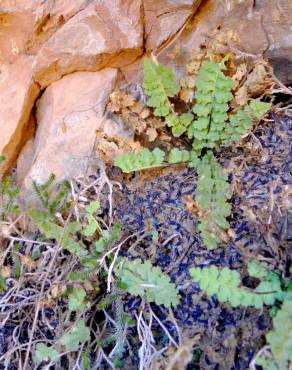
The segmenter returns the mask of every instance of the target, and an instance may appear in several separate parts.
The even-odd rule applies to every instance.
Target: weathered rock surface
[[[146,50],[153,50],[160,46],[164,42],[177,33],[183,26],[187,20],[196,10],[202,1],[203,0],[144,0],[144,12],[145,28]]]
[[[40,50],[36,58],[34,68],[35,79],[44,87],[57,80],[64,75],[77,71],[85,70],[90,71],[96,71],[101,69],[106,66],[119,67],[133,62],[143,51],[143,28],[141,16],[141,1],[134,0],[109,2],[106,0],[95,2],[91,4],[72,18],[45,43]]]
[[[1,64],[0,67],[0,154],[4,155],[7,159],[1,169],[5,173],[15,161],[23,145],[33,134],[33,122],[30,121],[32,108],[36,99],[39,94],[39,86],[33,82],[31,72],[32,58],[23,56],[13,64]]]
[[[89,0],[58,0],[57,2],[53,0],[44,1],[38,0],[28,1],[30,0],[2,0],[0,3],[0,58],[10,62],[15,60],[18,54],[25,52],[31,54],[37,53],[42,44],[54,33],[69,19],[88,5]]]
[[[76,176],[86,172],[90,157],[93,151],[96,137],[96,130],[101,129],[104,121],[104,110],[110,93],[115,85],[117,74],[117,69],[106,69],[100,72],[77,72],[64,77],[47,88],[45,92],[39,101],[37,109],[37,118],[38,130],[33,145],[33,156],[28,149],[32,162],[24,180],[24,187],[29,190],[32,180],[42,183],[46,181],[52,172],[59,180]]]
[[[239,49],[244,53],[260,56],[262,55],[266,56],[274,67],[276,73],[281,80],[285,83],[292,83],[292,41],[291,34],[292,2],[288,0],[265,0],[259,1],[247,0],[236,2],[229,2],[213,0],[203,1],[190,25],[188,26],[176,40],[175,44],[180,45],[180,63],[182,64],[189,59],[192,52],[199,49],[201,45],[206,44],[215,29],[226,30],[232,30],[236,32],[240,38],[240,45]],[[169,60],[168,54],[173,46],[172,44],[168,49],[164,50],[162,60],[166,61]]]
[[[268,40],[268,46],[264,53],[274,67],[275,74],[283,83],[290,84],[292,83],[292,1],[288,0],[281,0],[275,1],[263,0],[257,2],[257,9],[263,16],[263,26],[266,32],[266,36]]]

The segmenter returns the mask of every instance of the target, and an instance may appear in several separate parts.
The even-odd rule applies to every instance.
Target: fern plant
[[[121,283],[121,287],[131,294],[138,296],[145,297],[149,303],[153,302],[159,305],[163,304],[167,307],[175,306],[179,304],[179,297],[175,285],[171,283],[169,277],[163,273],[160,267],[154,267],[148,259],[143,263],[141,260],[137,259],[131,261],[127,259],[123,259],[118,269],[116,269],[116,274],[120,279]]]
[[[281,281],[279,277],[276,273],[270,272],[263,265],[253,262],[248,265],[248,270],[251,276],[257,277],[261,277],[261,283],[253,290],[240,286],[241,281],[239,272],[226,268],[220,270],[215,266],[203,268],[191,268],[190,273],[194,281],[199,284],[200,288],[210,297],[215,294],[221,303],[229,302],[234,308],[240,305],[247,306],[251,306],[259,309],[263,307],[263,305],[273,305],[276,300],[283,301],[287,295],[287,293],[281,289]]]
[[[150,59],[144,60],[144,91],[150,97],[147,101],[148,106],[154,108],[154,115],[164,118],[167,126],[171,127],[173,136],[178,137],[187,132],[188,138],[192,140],[193,153],[174,149],[169,155],[168,162],[164,162],[164,153],[159,149],[154,149],[151,153],[148,149],[144,149],[138,154],[125,154],[116,158],[115,164],[125,172],[158,167],[165,163],[175,164],[173,163],[187,162],[196,168],[198,173],[198,184],[196,194],[196,201],[200,211],[200,223],[199,228],[203,240],[208,248],[215,248],[220,240],[219,236],[221,232],[229,226],[227,218],[230,214],[230,207],[227,202],[227,195],[228,185],[227,178],[210,151],[200,161],[197,157],[201,155],[203,149],[211,149],[223,144],[227,145],[231,142],[240,140],[243,135],[247,133],[254,121],[260,119],[270,108],[270,104],[256,100],[251,100],[249,104],[235,113],[230,111],[230,104],[234,96],[232,92],[234,85],[232,78],[224,74],[226,70],[226,57],[219,63],[212,61],[204,61],[199,71],[199,78],[196,84],[195,103],[192,111],[179,115],[175,112],[169,98],[175,97],[179,91],[179,87],[175,80],[175,75],[170,68],[154,62]]]
[[[256,364],[261,366],[265,370],[288,370],[292,362],[292,299],[286,299],[283,303],[282,307],[278,311],[276,315],[273,319],[273,329],[266,335],[266,339],[270,347],[271,353],[272,356],[266,355],[259,356],[256,360]]]
[[[51,174],[48,180],[43,184],[38,184],[33,180],[33,188],[38,196],[44,210],[50,214],[48,215],[55,216],[56,212],[61,212],[67,206],[67,202],[69,186],[67,182],[56,183],[54,174]]]

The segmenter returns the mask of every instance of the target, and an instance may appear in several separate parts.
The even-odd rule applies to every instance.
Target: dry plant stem
[[[111,284],[113,281],[113,279],[112,274],[115,263],[121,248],[125,243],[127,241],[133,237],[134,237],[142,233],[144,233],[145,229],[136,233],[132,234],[125,239],[118,245],[103,255],[102,259],[98,260],[98,261],[101,266],[104,265],[106,266],[105,261],[106,257],[113,253],[115,251],[116,251],[112,262],[108,270],[107,289],[108,292],[110,292],[111,288]]]
[[[252,370],[256,370],[256,362],[257,358],[264,354],[268,354],[270,357],[270,347],[271,346],[267,345],[262,348],[261,349],[252,360],[249,366],[250,369]]]
[[[149,310],[151,314],[155,319],[161,327],[168,337],[171,343],[177,348],[179,348],[179,346],[173,338],[167,329],[159,319],[154,313],[152,310],[150,304],[149,306]]]
[[[143,317],[143,313],[141,310],[138,317],[137,314],[135,314],[137,322],[137,328],[139,340],[141,341],[141,345],[138,352],[140,361],[139,364],[139,370],[145,370],[149,368],[150,366],[153,353],[155,353],[156,350],[154,344],[155,343],[151,329],[152,323],[152,314],[150,317],[148,326]]]
[[[169,317],[170,319],[173,323],[176,329],[178,336],[178,346],[181,346],[182,344],[181,331],[179,327],[175,317],[172,309],[170,307],[169,312]]]
[[[20,238],[9,236],[9,239],[13,241],[20,242],[30,243],[35,244],[41,245],[54,247],[54,244],[49,243],[45,242],[43,242],[35,241],[23,238]]]
[[[41,299],[43,295],[47,279],[53,267],[56,258],[62,247],[58,244],[52,259],[51,260],[47,271],[45,275],[42,283],[38,301],[36,308],[35,313],[33,324],[31,330],[30,337],[27,350],[26,352],[25,361],[23,366],[23,370],[27,370],[28,366],[28,363],[32,345],[34,333],[36,328],[38,319],[38,315],[40,311],[41,305]]]

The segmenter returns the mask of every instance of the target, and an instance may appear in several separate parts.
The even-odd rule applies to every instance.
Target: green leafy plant
[[[153,168],[161,166],[163,162],[165,153],[161,149],[157,148],[152,151],[145,148],[141,152],[137,154],[133,154],[129,153],[123,154],[117,157],[114,162],[115,166],[121,168],[123,172],[128,173],[135,171]]]
[[[54,174],[51,174],[48,180],[43,184],[38,184],[33,180],[33,187],[43,207],[51,216],[55,216],[56,212],[61,212],[67,205],[68,192],[69,186],[67,182],[56,183]]]
[[[59,348],[60,346],[64,346],[67,352],[71,352],[78,351],[80,347],[80,345],[86,342],[90,339],[90,330],[85,324],[83,320],[78,320],[74,325],[68,332],[61,336],[61,338],[56,342],[55,346],[47,346],[42,343],[37,343],[35,351],[33,358],[35,363],[40,363],[44,361],[50,361],[55,362],[59,359],[61,355],[59,351],[55,347]]]
[[[282,307],[278,310],[276,315],[273,319],[273,328],[266,336],[267,341],[270,347],[271,353],[272,356],[266,355],[259,356],[256,360],[256,364],[262,366],[264,370],[288,370],[292,360],[292,299],[286,299],[283,303]]]
[[[174,164],[188,161],[191,166],[196,167],[198,174],[198,185],[196,193],[196,201],[200,211],[200,223],[199,228],[203,241],[208,248],[215,248],[220,240],[221,231],[229,227],[227,218],[230,214],[230,207],[227,202],[228,181],[219,164],[210,151],[200,161],[198,157],[202,154],[202,150],[215,148],[222,144],[226,145],[233,141],[239,141],[243,135],[247,133],[254,121],[260,119],[270,108],[270,103],[265,103],[255,99],[235,113],[230,108],[230,104],[234,96],[232,92],[234,85],[233,79],[225,74],[227,56],[219,63],[212,61],[204,61],[199,71],[196,85],[195,102],[192,111],[179,115],[175,111],[169,99],[175,97],[179,91],[179,86],[176,82],[172,69],[149,59],[144,60],[144,91],[150,97],[147,101],[148,106],[154,108],[154,115],[164,118],[167,126],[171,127],[173,136],[178,137],[185,133],[192,141],[193,153],[175,148],[169,154],[168,162],[164,162],[164,153],[156,147],[152,152],[145,148],[138,154],[123,154],[115,159],[115,165],[125,172],[129,172],[157,167],[167,163]]]
[[[89,340],[90,338],[90,331],[88,327],[85,324],[83,320],[78,320],[72,328],[59,339],[60,344],[64,346],[67,352],[68,351],[77,351],[79,348],[81,343],[83,343]]]
[[[60,224],[57,218],[57,212],[62,212],[63,209],[66,208],[68,195],[68,184],[66,183],[57,184],[55,181],[55,176],[51,175],[46,183],[40,185],[33,181],[33,187],[41,202],[43,210],[28,208],[28,214],[37,227],[43,232],[48,239],[54,239],[65,249],[79,257],[83,257],[87,255],[87,252],[84,245],[78,241],[76,235],[82,228],[79,222],[75,221],[69,222],[65,225]]]
[[[20,209],[17,200],[20,190],[18,187],[13,184],[12,179],[11,177],[7,177],[3,179],[2,178],[1,173],[0,176],[0,221],[5,221],[8,215],[18,214],[20,213]],[[0,156],[0,164],[5,161],[5,157],[4,156]]]
[[[223,303],[228,302],[234,307],[241,305],[246,306],[252,306],[256,308],[262,308],[264,304],[267,305],[273,305],[276,300],[283,301],[287,293],[282,290],[280,277],[276,273],[270,272],[266,269],[264,265],[260,265],[253,261],[249,266],[250,275],[256,277],[260,277],[262,280],[258,286],[253,290],[240,286],[241,280],[239,272],[225,268],[221,270],[214,266],[203,268],[193,268],[189,271],[193,279],[208,296],[216,295],[219,301]]]
[[[195,199],[200,213],[200,219],[199,230],[206,246],[210,249],[215,248],[220,240],[219,236],[221,232],[229,227],[229,223],[226,218],[231,214],[231,207],[227,200],[227,196],[229,185],[227,181],[227,175],[223,173],[222,167],[220,165],[216,160],[212,152],[209,151],[198,163],[196,167],[198,175],[197,187]]]
[[[6,279],[0,275],[0,292],[2,292],[6,290],[7,288],[6,283]]]
[[[226,69],[224,58],[223,61],[219,63],[212,61],[206,61],[202,63],[202,66],[199,72],[199,79],[196,84],[197,91],[195,95],[196,103],[193,108],[196,118],[188,127],[188,137],[193,139],[193,147],[195,151],[199,153],[204,148],[212,148],[216,147],[227,124],[228,116],[229,104],[233,97],[231,90],[234,86],[234,82],[229,76],[225,76],[222,71]]]
[[[146,298],[149,303],[153,302],[158,305],[162,304],[167,307],[179,305],[179,297],[175,285],[171,283],[169,277],[163,273],[160,267],[154,267],[149,260],[148,260],[143,263],[140,259],[131,260],[123,259],[119,268],[115,271],[121,282],[121,287],[131,294]]]
[[[170,103],[169,99],[175,96],[179,91],[179,86],[177,83],[172,69],[161,64],[153,62],[151,59],[144,59],[144,81],[143,85],[145,93],[150,97],[147,101],[147,105],[154,108],[154,114],[157,116],[164,117],[166,123],[172,130],[172,134],[176,137],[181,136],[187,129],[193,119],[193,114],[189,112],[181,115],[176,114],[171,103]]]
[[[45,235],[49,239],[53,239],[57,241],[63,248],[68,250],[70,253],[74,254],[79,257],[83,257],[87,255],[87,251],[81,241],[78,241],[76,237],[76,233],[80,231],[82,227],[78,222],[74,221],[68,223],[65,227],[58,224],[56,219],[48,212],[41,211],[34,209],[29,209],[28,212],[29,216],[38,227]]]
[[[82,267],[81,267],[79,271],[75,271],[68,274],[68,278],[71,280],[79,280],[83,281],[89,278],[90,274],[95,272],[99,270],[99,266],[98,261],[101,258],[102,254],[105,250],[119,239],[121,227],[119,224],[115,224],[110,230],[100,229],[100,235],[99,239],[95,242],[95,246],[91,252],[86,256],[80,259],[80,263]]]
[[[83,231],[85,236],[93,236],[96,232],[97,230],[101,231],[101,229],[94,215],[100,208],[100,204],[99,201],[92,201],[86,208],[86,216],[88,224],[84,229],[84,231]]]
[[[85,305],[86,292],[83,288],[79,287],[81,288],[74,288],[69,292],[68,297],[69,300],[68,301],[69,310],[72,311],[82,310],[83,309]]]
[[[175,79],[175,77],[172,69],[161,64],[155,63],[150,59],[145,59],[144,64],[144,81],[143,86],[145,93],[150,97],[147,101],[147,105],[154,108],[154,114],[157,116],[166,117],[175,113],[169,101],[169,97],[174,97],[179,91],[179,86]]]
[[[60,355],[60,354],[54,347],[50,346],[46,346],[45,344],[41,343],[37,343],[36,346],[34,357],[34,362],[36,363],[40,363],[44,361],[50,361],[55,362],[59,359]]]

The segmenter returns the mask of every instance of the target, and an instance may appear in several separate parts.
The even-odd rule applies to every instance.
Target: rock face
[[[191,23],[176,40],[176,44],[180,46],[180,54],[181,64],[186,61],[194,50],[199,50],[200,46],[209,41],[209,38],[216,29],[225,30],[232,30],[236,32],[240,39],[240,49],[243,53],[266,57],[274,67],[276,73],[281,80],[287,84],[292,83],[292,45],[291,30],[292,2],[288,0],[279,0],[275,1],[269,0],[256,1],[250,0],[228,2],[213,0],[209,0],[202,3]],[[168,54],[172,46],[171,46],[163,51],[162,60],[169,61]]]
[[[69,178],[86,173],[94,147],[97,129],[103,129],[104,111],[108,96],[115,85],[117,74],[117,69],[106,69],[100,72],[77,72],[64,77],[47,88],[39,101],[36,114],[38,125],[37,133],[32,147],[26,148],[27,156],[32,159],[30,165],[22,159],[19,165],[19,171],[22,175],[24,189],[28,191],[33,180],[41,183],[45,182],[53,172],[59,180]],[[22,164],[29,169],[25,176]]]
[[[146,49],[150,51],[156,49],[164,42],[177,33],[183,26],[189,17],[194,13],[203,0],[144,0],[145,28]]]
[[[32,58],[28,57],[21,57],[13,64],[4,63],[0,65],[0,153],[4,155],[8,160],[2,165],[1,169],[4,173],[13,165],[25,141],[33,135],[33,125],[31,113],[34,103],[39,94],[39,86],[33,82],[31,72],[32,62]]]
[[[128,1],[116,1],[110,2],[106,0],[93,3],[72,18],[43,45],[36,58],[34,68],[34,74],[37,81],[44,87],[57,80],[62,76],[76,71],[85,70],[89,70],[96,71],[108,65],[118,67],[132,63],[142,52],[143,41],[141,15],[141,2],[136,0]]]

